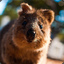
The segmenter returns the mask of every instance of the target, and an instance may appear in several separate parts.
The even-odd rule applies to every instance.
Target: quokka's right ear
[[[48,22],[49,24],[50,26],[54,20],[54,15],[55,17],[54,12],[54,11],[47,9],[41,9],[41,12],[42,14]]]
[[[21,15],[22,13],[26,13],[28,11],[32,10],[32,6],[31,6],[26,3],[21,3],[21,8],[23,9],[18,10],[18,14]]]

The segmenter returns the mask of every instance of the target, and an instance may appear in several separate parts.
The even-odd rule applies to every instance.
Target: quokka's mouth
[[[33,41],[31,40],[27,40],[27,42],[31,43]]]
[[[35,43],[39,42],[39,44],[42,40],[43,39],[39,39],[35,38],[34,40],[28,40],[27,38],[27,42],[31,43]]]

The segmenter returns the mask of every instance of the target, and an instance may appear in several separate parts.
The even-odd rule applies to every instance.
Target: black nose
[[[28,42],[32,42],[34,40],[35,36],[35,32],[32,28],[28,30],[27,33],[26,37],[28,41]]]

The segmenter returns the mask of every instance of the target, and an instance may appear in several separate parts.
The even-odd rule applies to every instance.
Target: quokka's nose
[[[28,42],[32,42],[34,40],[35,36],[35,32],[32,28],[28,30],[26,36]]]

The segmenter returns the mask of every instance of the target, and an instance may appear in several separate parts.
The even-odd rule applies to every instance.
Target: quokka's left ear
[[[23,9],[18,10],[18,14],[21,15],[22,13],[26,13],[27,11],[31,11],[32,10],[32,6],[28,5],[30,4],[25,3],[21,3],[21,8]]]
[[[41,11],[43,16],[45,17],[45,20],[46,18],[49,23],[51,25],[54,20],[54,12],[51,10],[46,9],[42,9]]]

